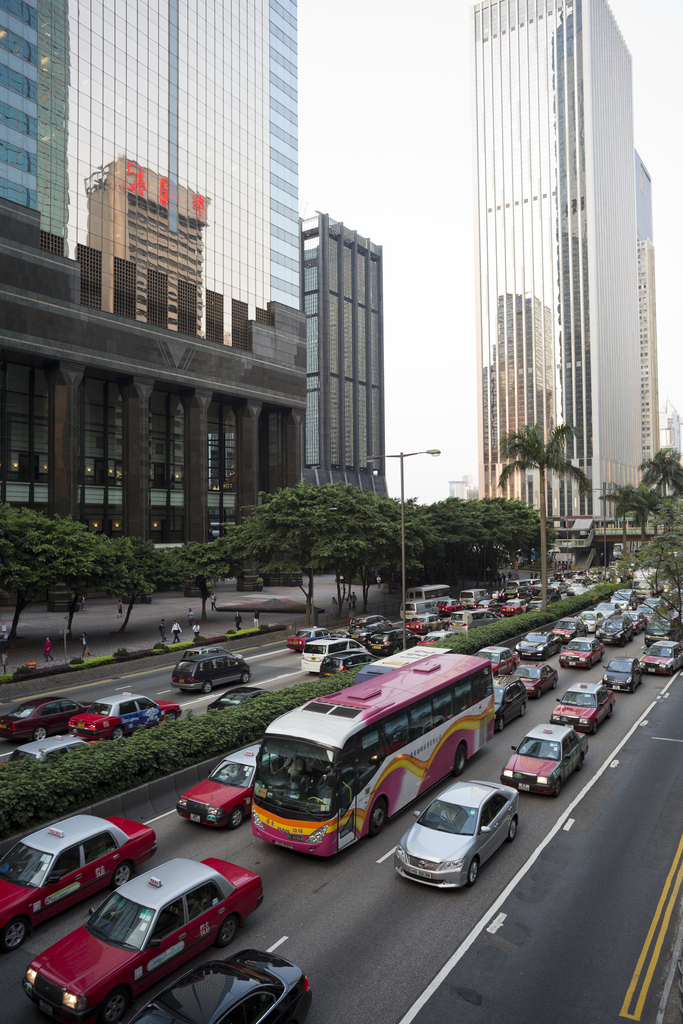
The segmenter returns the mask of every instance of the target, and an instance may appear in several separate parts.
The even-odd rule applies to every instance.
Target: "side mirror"
[[[156,948],[160,946],[161,944],[161,939],[159,938],[152,938],[149,943],[149,948]]]
[[[512,751],[516,752],[517,750],[516,746],[514,745],[511,746]]]
[[[66,872],[59,870],[51,873],[48,877],[45,884],[51,884],[60,881]]]
[[[91,916],[95,914],[95,908],[92,906],[88,908],[88,915]]]
[[[417,810],[416,809],[413,813],[416,818],[419,818],[421,814],[421,811]]]
[[[480,829],[480,833],[483,834],[487,834],[491,832],[491,828],[487,825],[482,825]]]

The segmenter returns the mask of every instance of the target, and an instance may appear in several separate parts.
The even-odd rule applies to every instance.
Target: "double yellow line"
[[[654,972],[660,956],[662,947],[670,922],[671,917],[683,880],[683,837],[681,837],[674,859],[664,885],[659,901],[620,1012],[620,1016],[633,1020],[640,1021],[642,1013]],[[632,1009],[639,985],[641,991]],[[654,940],[654,946],[650,952]]]

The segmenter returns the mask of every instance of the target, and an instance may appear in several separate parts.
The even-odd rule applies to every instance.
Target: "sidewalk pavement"
[[[201,622],[201,600],[184,597],[181,591],[153,594],[151,604],[134,604],[125,634],[117,633],[124,620],[118,618],[117,598],[86,598],[85,609],[73,615],[72,639],[66,643],[66,661],[82,656],[81,633],[86,632],[91,657],[110,655],[122,647],[132,650],[152,647],[160,639],[159,622],[164,617],[167,641],[173,643],[172,625],[175,618],[181,626],[180,641],[192,640],[193,636],[188,620],[188,609],[192,608],[194,619],[201,627],[201,636],[214,636],[234,628],[235,610],[240,609],[243,629],[253,625],[253,609],[275,599],[284,602],[279,610],[260,612],[260,624],[282,623],[297,629],[305,624],[305,612],[292,610],[288,605],[305,605],[304,595],[298,587],[287,586],[267,587],[261,592],[237,592],[236,579],[215,584],[218,610],[212,611],[207,600],[207,621]],[[15,648],[7,652],[7,671],[11,672],[28,662],[44,665],[45,638],[49,636],[52,642],[51,654],[55,662],[65,660],[63,635],[68,619],[64,613],[47,612],[46,603],[34,603],[21,614]],[[314,606],[319,609],[318,624],[327,628],[349,621],[348,604],[342,616],[332,615],[332,599],[337,597],[334,576],[315,577],[314,590]],[[384,595],[375,584],[368,594],[368,613],[397,616],[400,602],[398,594]],[[0,628],[10,630],[13,612],[11,608],[0,609]],[[362,614],[362,596],[356,603],[356,615]]]

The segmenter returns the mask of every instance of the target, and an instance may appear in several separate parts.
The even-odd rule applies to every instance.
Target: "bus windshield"
[[[264,739],[256,770],[254,793],[262,803],[295,812],[307,817],[329,818],[333,810],[333,801],[336,785],[334,761],[336,752],[304,740],[266,735]]]

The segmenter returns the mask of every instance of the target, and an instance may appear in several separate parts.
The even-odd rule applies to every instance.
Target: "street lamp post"
[[[423,451],[410,453],[400,453],[396,455],[375,455],[366,457],[368,462],[378,461],[383,458],[398,458],[400,462],[400,497],[401,519],[402,576],[401,597],[403,613],[402,620],[403,648],[405,652],[407,643],[406,628],[406,618],[405,605],[406,601],[405,570],[406,557],[405,552],[405,513],[404,490],[404,459],[415,455],[426,454],[436,457],[442,453],[437,448]]]

